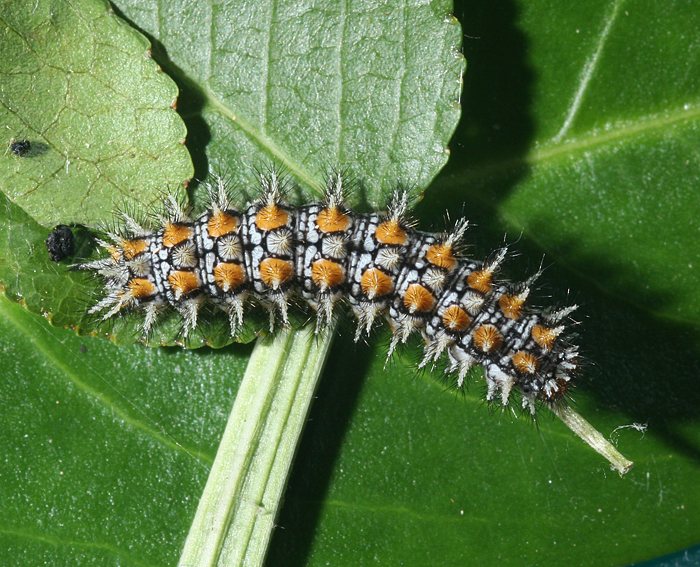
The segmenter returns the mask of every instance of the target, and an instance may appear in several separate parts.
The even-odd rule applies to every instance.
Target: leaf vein
[[[53,364],[54,368],[79,389],[110,411],[126,424],[144,433],[158,443],[178,452],[183,453],[195,460],[210,466],[213,461],[211,457],[198,449],[188,448],[173,439],[166,433],[162,433],[154,429],[149,425],[131,415],[103,392],[96,389],[85,382],[78,376],[70,362],[63,358],[63,352],[61,348],[57,348],[48,341],[39,338],[48,336],[50,340],[54,338],[41,325],[35,325],[42,333],[37,333],[29,330],[23,321],[18,321],[12,312],[7,311],[0,303],[0,311],[5,311],[4,316],[36,347],[37,351],[45,356],[46,360]],[[124,399],[129,400],[114,387],[109,386]],[[139,408],[132,404],[135,410],[143,413]],[[26,320],[34,322],[31,317]],[[106,380],[99,378],[106,384]],[[93,371],[98,378],[99,374]]]
[[[404,103],[403,105],[405,83],[407,75],[407,67],[406,63],[408,58],[407,48],[406,3],[402,1],[400,14],[402,33],[400,39],[401,44],[399,50],[402,54],[401,64],[398,76],[399,76],[397,97],[398,101],[398,107],[394,124],[392,131],[388,148],[384,155],[384,166],[382,169],[383,173],[381,179],[386,180],[386,176],[391,164],[391,159],[394,154],[394,148],[402,122],[402,118],[404,110]]]
[[[613,25],[617,18],[618,12],[624,0],[617,0],[612,5],[611,12],[605,20],[605,24],[600,34],[594,51],[588,61],[584,64],[579,80],[578,86],[571,101],[567,114],[559,131],[552,139],[554,143],[562,140],[569,130],[579,110],[591,80],[594,74]]]
[[[340,4],[340,12],[339,17],[342,23],[338,51],[338,63],[336,73],[338,80],[338,101],[337,105],[338,111],[337,121],[336,154],[339,165],[343,163],[343,150],[342,146],[343,132],[343,108],[344,86],[344,73],[343,66],[345,61],[346,51],[347,28],[348,18],[347,13],[348,9],[347,0],[343,0]]]
[[[106,551],[120,558],[128,559],[130,563],[143,567],[149,567],[153,564],[141,562],[130,554],[113,545],[106,543],[71,540],[49,535],[32,533],[28,531],[17,529],[0,527],[0,534],[17,537],[32,541],[37,541],[58,547],[63,546],[77,547],[87,549]]]
[[[594,150],[603,146],[645,134],[654,135],[660,133],[667,133],[669,127],[700,125],[700,105],[689,107],[682,107],[661,115],[649,115],[620,123],[603,132],[592,128],[583,135],[558,144],[550,142],[530,150],[523,156],[505,156],[497,160],[484,162],[476,166],[467,168],[458,175],[456,173],[440,183],[445,187],[455,185],[462,187],[466,184],[474,186],[483,181],[507,177],[514,170],[527,166],[532,167],[575,154]],[[474,198],[480,198],[479,191],[474,191]]]
[[[312,190],[319,192],[317,180],[310,172],[294,159],[273,140],[260,130],[238,115],[214,94],[210,89],[206,89],[205,93],[209,107],[229,120],[249,137],[249,139],[264,151],[271,156],[273,162],[280,165],[302,184]]]

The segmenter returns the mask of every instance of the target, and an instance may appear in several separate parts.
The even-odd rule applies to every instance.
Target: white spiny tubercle
[[[126,229],[130,234],[136,237],[140,237],[147,236],[152,232],[144,227],[139,223],[131,216],[123,211],[121,215]],[[118,242],[122,239],[117,235],[110,235],[116,241],[114,242]]]
[[[525,281],[522,285],[522,287],[527,288],[531,288],[534,284],[542,275],[542,269],[538,269],[538,271],[533,274],[525,280]]]
[[[418,364],[418,368],[425,368],[429,362],[435,362],[444,351],[446,347],[441,345],[440,336],[444,335],[441,331],[437,336],[432,339],[425,337],[425,346],[423,349],[423,357]]]
[[[498,388],[498,385],[495,380],[491,378],[487,375],[486,381],[487,383],[487,391],[486,400],[489,402],[493,401]]]
[[[381,309],[381,307],[371,302],[363,302],[359,308],[357,315],[358,321],[354,341],[358,342],[364,332],[367,336],[370,334],[374,322]]]
[[[435,363],[446,349],[454,343],[454,340],[443,331],[440,331],[432,340],[428,342],[425,348],[423,360],[419,363],[419,368],[423,368],[430,362]]]
[[[147,304],[144,310],[145,311],[145,315],[142,327],[142,330],[145,335],[149,334],[156,319],[158,314],[159,306],[155,302],[151,302]]]
[[[578,309],[578,305],[573,305],[554,311],[546,315],[545,318],[548,322],[553,324],[559,322],[565,318]]]
[[[324,293],[323,290],[316,308],[318,316],[316,322],[315,333],[317,334],[327,327],[331,325],[333,318],[333,311],[335,299],[330,293]]]
[[[191,220],[189,212],[185,206],[182,205],[174,195],[169,195],[165,201],[165,218],[163,219],[165,222],[182,223],[190,222]]]
[[[489,262],[484,266],[484,270],[488,272],[495,272],[499,268],[506,256],[508,251],[508,246],[499,249],[494,259]]]
[[[514,377],[500,369],[497,364],[490,364],[485,370],[485,374],[487,379],[488,391],[487,400],[492,401],[495,397],[496,392],[501,391],[501,401],[503,405],[507,405],[511,391],[515,383],[515,377]]]
[[[394,270],[401,262],[402,258],[398,250],[394,248],[383,248],[378,251],[376,260],[377,264],[390,270]]]
[[[512,375],[507,375],[507,378],[500,384],[501,392],[501,402],[503,406],[508,405],[509,399],[510,394],[515,383],[515,379]]]
[[[226,183],[222,176],[218,175],[213,175],[213,183],[209,182],[207,184],[207,188],[210,204],[214,211],[215,212],[223,211],[231,209],[232,207]]]
[[[393,192],[388,211],[388,218],[392,220],[400,221],[405,218],[408,208],[408,194],[406,190],[402,189],[398,189]]]
[[[344,204],[344,190],[342,174],[337,171],[329,176],[324,195],[325,195],[325,205],[329,208],[341,208]]]
[[[528,299],[531,290],[529,286],[521,290],[516,296],[519,301],[524,302]]]
[[[244,315],[242,298],[238,296],[235,296],[231,298],[227,298],[221,306],[222,310],[228,315],[231,332],[232,336],[235,336],[243,322],[243,317]]]
[[[459,244],[463,239],[469,225],[469,220],[463,217],[458,219],[453,229],[447,236],[444,242],[447,246],[453,248]]]
[[[425,283],[431,288],[439,292],[443,289],[447,275],[447,274],[444,270],[435,268],[428,268],[425,273],[423,277]]]
[[[464,360],[459,362],[458,366],[459,368],[458,372],[457,385],[458,388],[462,388],[465,382],[466,376],[473,366],[474,362],[473,360]]]
[[[91,307],[88,311],[89,314],[95,314],[113,305],[114,303],[119,301],[119,299],[114,293],[110,293],[99,301],[98,303]],[[107,318],[104,316],[103,320]]]
[[[271,252],[278,255],[286,255],[292,253],[293,237],[291,231],[287,229],[282,229],[280,230],[269,234],[267,242]]]
[[[110,304],[114,304],[113,305],[112,309],[105,313],[101,320],[107,320],[114,316],[125,307],[130,305],[132,303],[133,299],[131,292],[126,292],[120,296],[111,296],[113,299]]]
[[[173,257],[175,264],[179,267],[191,268],[197,265],[198,260],[194,244],[189,242],[176,248],[173,252]]]
[[[105,232],[109,239],[113,244],[105,242],[106,246],[102,246],[106,249],[110,249],[109,248],[115,245],[119,245],[123,240],[122,235],[118,234],[113,230],[105,229]],[[129,230],[126,224],[126,221],[124,221],[124,228],[127,232]],[[99,241],[102,242],[104,241]]]
[[[201,307],[201,298],[191,298],[183,301],[180,307],[180,311],[183,318],[183,336],[187,337],[190,331],[194,330],[197,324],[199,308]]]
[[[110,258],[104,258],[76,265],[75,267],[79,269],[88,270],[101,271],[111,267],[114,267],[115,265],[114,261]]]
[[[274,328],[274,316],[275,310],[279,313],[282,323],[284,327],[289,327],[288,312],[288,306],[286,293],[282,292],[280,293],[275,293],[270,296],[270,298],[273,308],[271,312],[273,317],[271,331],[272,332]]]
[[[404,316],[399,322],[393,330],[392,338],[390,344],[387,356],[387,361],[392,355],[398,345],[406,343],[411,334],[416,328],[416,323],[412,317],[408,316]]]
[[[260,201],[261,205],[271,206],[279,204],[282,198],[281,180],[277,171],[271,170],[268,175],[262,174],[260,175],[260,179],[262,190]]]
[[[139,277],[143,277],[147,276],[150,272],[150,264],[147,258],[140,256],[133,260],[126,262],[126,264],[131,272],[135,275]]]

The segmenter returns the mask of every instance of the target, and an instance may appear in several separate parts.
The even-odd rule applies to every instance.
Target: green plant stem
[[[621,476],[627,473],[633,466],[633,462],[624,457],[607,439],[586,420],[579,414],[569,406],[555,406],[552,406],[553,413],[578,436],[592,448],[610,462],[613,469],[617,471]]]
[[[231,412],[213,465],[178,564],[183,567],[262,565],[298,442],[333,335],[333,327],[315,336],[312,325],[297,331],[285,331],[257,343],[250,360]]]

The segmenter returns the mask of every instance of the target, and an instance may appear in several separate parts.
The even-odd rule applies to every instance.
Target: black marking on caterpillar
[[[421,368],[447,354],[449,373],[456,373],[457,387],[462,387],[469,368],[478,364],[484,367],[488,390],[486,399],[507,402],[513,389],[521,393],[523,406],[534,412],[536,402],[554,403],[564,398],[576,369],[578,349],[564,340],[565,321],[576,306],[544,312],[525,306],[535,276],[518,285],[495,280],[495,275],[507,252],[503,247],[485,262],[461,257],[458,251],[468,223],[462,218],[449,235],[415,231],[407,220],[407,192],[395,191],[386,213],[357,214],[344,205],[344,179],[337,172],[328,178],[324,201],[294,208],[283,201],[283,183],[276,172],[260,176],[263,194],[241,212],[234,209],[222,179],[208,186],[210,206],[195,219],[171,197],[156,229],[146,228],[124,213],[122,233],[112,232],[110,242],[100,241],[110,257],[79,265],[103,276],[107,293],[90,311],[108,319],[135,308],[144,312],[143,331],[149,333],[160,311],[170,306],[182,314],[185,335],[197,326],[198,311],[207,304],[216,306],[228,315],[232,335],[241,328],[246,302],[252,298],[269,311],[271,331],[277,319],[288,325],[288,302],[292,296],[301,297],[317,313],[317,330],[330,323],[340,302],[348,303],[357,320],[356,341],[382,316],[388,320],[393,333],[388,356],[413,333],[421,332],[426,344]]]

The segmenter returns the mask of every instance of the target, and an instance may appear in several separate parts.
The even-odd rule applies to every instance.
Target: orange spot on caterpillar
[[[430,263],[440,268],[451,270],[455,267],[457,262],[454,256],[451,244],[441,243],[430,246],[426,253],[426,260]]]
[[[421,312],[428,312],[434,307],[436,300],[432,293],[424,287],[418,284],[411,284],[407,289],[403,298],[403,304],[410,313]]]
[[[311,277],[313,282],[323,291],[341,284],[345,279],[344,269],[339,263],[324,259],[314,261],[311,267]]]
[[[534,374],[539,366],[539,362],[536,356],[531,353],[524,351],[518,351],[511,358],[513,365],[518,372],[525,374]]]
[[[473,340],[476,347],[483,352],[488,353],[493,351],[500,347],[503,341],[503,338],[501,334],[495,326],[490,324],[485,324],[480,326],[474,331]]]
[[[294,274],[292,263],[288,261],[275,258],[264,258],[260,264],[260,276],[264,284],[274,289],[278,289],[283,284],[291,279]]]
[[[237,221],[235,217],[223,211],[216,211],[209,219],[207,223],[207,228],[209,235],[213,238],[217,238],[232,233],[237,227]]]
[[[394,286],[392,278],[382,271],[376,268],[370,268],[362,274],[360,283],[363,293],[370,299],[372,299],[386,295],[392,291]]]
[[[478,270],[470,273],[467,277],[467,283],[469,287],[481,293],[486,294],[491,291],[492,283],[492,272],[488,270]]]
[[[263,206],[256,214],[255,223],[259,229],[269,231],[286,225],[288,222],[289,215],[284,209],[274,204]]]
[[[131,240],[123,240],[121,243],[121,249],[125,260],[131,260],[140,254],[141,254],[147,250],[147,244],[145,240],[141,239],[135,239]],[[113,248],[112,256],[115,260],[119,258],[118,253],[118,249]]]
[[[471,321],[469,316],[464,309],[457,305],[452,305],[444,311],[442,319],[443,323],[448,330],[458,332],[462,332],[467,329]]]
[[[236,289],[242,285],[246,279],[245,271],[240,264],[233,263],[221,262],[215,266],[213,271],[215,284],[224,292],[228,292]]]
[[[550,328],[540,325],[534,325],[531,332],[531,335],[533,339],[539,346],[548,351],[552,348],[556,340],[560,333],[557,329]]]
[[[499,299],[499,305],[505,317],[516,321],[522,314],[522,308],[525,302],[524,297],[504,294]]]
[[[128,286],[131,296],[136,299],[144,299],[155,295],[156,291],[154,284],[145,278],[135,278],[128,281]]]
[[[168,276],[168,281],[174,294],[176,299],[178,299],[199,289],[200,285],[197,275],[191,271],[173,271]]]
[[[317,216],[316,223],[319,230],[324,233],[341,232],[346,230],[350,227],[351,223],[349,216],[336,207],[329,207],[320,211]]]
[[[167,248],[173,247],[191,238],[193,233],[192,228],[189,226],[177,223],[168,223],[164,229],[163,238],[163,245]]]
[[[122,258],[122,249],[114,245],[109,245],[106,249],[111,258],[116,262],[119,262]]]
[[[408,236],[405,230],[402,228],[397,220],[392,219],[383,222],[376,228],[375,237],[380,243],[394,245],[405,245],[408,240]]]

